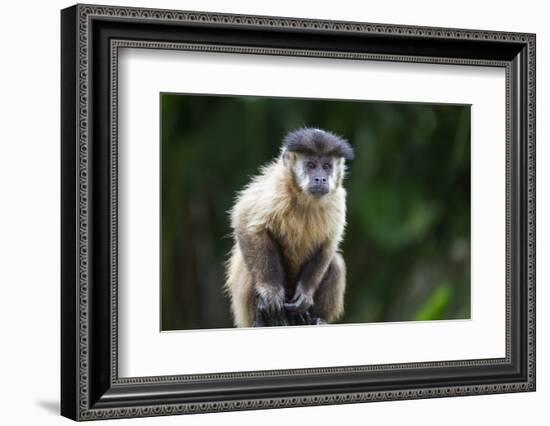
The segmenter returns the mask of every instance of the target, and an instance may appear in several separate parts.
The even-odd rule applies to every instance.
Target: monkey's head
[[[289,133],[284,139],[282,153],[283,164],[292,174],[296,185],[302,192],[316,198],[320,198],[332,192],[341,186],[345,170],[345,160],[353,160],[354,154],[353,149],[346,140],[330,132],[314,128],[303,128]]]

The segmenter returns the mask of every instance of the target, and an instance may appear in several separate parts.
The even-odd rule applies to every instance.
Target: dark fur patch
[[[283,146],[289,151],[312,155],[321,155],[339,157],[351,161],[354,157],[354,153],[353,149],[347,140],[331,132],[315,128],[302,128],[291,132],[284,138]]]
[[[342,256],[336,253],[335,256],[331,261],[314,296],[314,305],[312,309],[312,314],[329,322],[334,320],[342,312],[339,312],[338,304],[342,302],[344,295],[345,286],[340,283],[342,283],[341,278],[343,271],[336,260],[336,256]]]
[[[237,231],[236,235],[239,246],[243,254],[247,268],[255,281],[255,285],[271,285],[284,287],[285,282],[285,273],[282,262],[282,256],[281,249],[271,233],[269,231],[255,235],[250,235],[244,232]]]

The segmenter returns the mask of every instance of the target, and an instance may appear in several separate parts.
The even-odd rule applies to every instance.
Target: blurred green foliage
[[[282,138],[290,130],[304,126],[324,128],[346,137],[355,148],[356,158],[350,165],[345,185],[348,191],[348,223],[342,248],[347,267],[347,287],[343,323],[451,319],[470,318],[470,107],[461,105],[434,105],[428,104],[274,98],[161,94],[162,202],[161,224],[162,240],[162,330],[232,327],[228,298],[223,294],[224,264],[232,244],[228,213],[236,194],[258,170],[261,165],[278,155]]]

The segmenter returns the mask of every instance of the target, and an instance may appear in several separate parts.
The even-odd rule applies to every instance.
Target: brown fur
[[[312,280],[318,280],[318,287],[315,291],[315,310],[323,314],[324,320],[333,321],[343,313],[343,298],[345,286],[345,264],[338,250],[344,233],[346,212],[346,192],[342,185],[344,170],[344,158],[336,159],[333,187],[328,194],[317,199],[302,190],[293,171],[301,153],[284,151],[280,157],[262,168],[261,173],[239,193],[231,213],[231,220],[235,241],[227,266],[226,289],[231,297],[235,325],[239,327],[250,327],[254,320],[256,295],[265,292],[286,292],[287,296],[294,292],[296,283],[305,265],[317,253],[321,260],[319,269],[311,272]]]

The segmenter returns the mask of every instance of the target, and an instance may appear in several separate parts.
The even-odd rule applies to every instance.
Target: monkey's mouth
[[[329,191],[328,187],[323,185],[317,185],[313,186],[309,186],[308,190],[310,194],[316,197],[321,197],[327,194]]]

